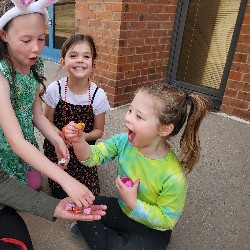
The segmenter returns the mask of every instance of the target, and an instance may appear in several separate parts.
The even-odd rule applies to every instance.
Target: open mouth
[[[127,128],[128,132],[128,139],[131,143],[135,137],[135,133],[131,130]]]

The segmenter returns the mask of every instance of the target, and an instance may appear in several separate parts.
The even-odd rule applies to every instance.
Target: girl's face
[[[11,21],[10,25],[7,31],[2,33],[2,38],[8,45],[8,51],[12,62],[14,66],[16,71],[23,74],[30,74],[30,68],[37,60],[45,44],[45,39],[46,33],[44,16],[40,14],[34,13],[35,14],[30,14],[19,16],[15,18]]]
[[[125,126],[127,127],[128,135],[129,140],[132,146],[139,148],[146,147],[154,144],[159,141],[161,137],[160,137],[159,133],[160,125],[159,120],[156,114],[156,104],[152,97],[146,93],[138,92],[134,98],[125,117]]]
[[[69,77],[72,77],[80,79],[88,79],[91,73],[92,73],[93,65],[93,57],[90,46],[89,46],[88,42],[83,41],[76,44],[70,47],[66,54],[64,59],[61,59],[61,63],[67,71],[69,75]]]

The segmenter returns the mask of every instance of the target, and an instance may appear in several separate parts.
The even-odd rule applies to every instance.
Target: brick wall
[[[155,1],[143,0],[129,0],[125,1],[121,0],[84,0],[76,0],[76,33],[86,33],[92,35],[97,45],[98,53],[96,68],[93,75],[93,80],[100,84],[107,94],[111,106],[115,107],[129,103],[133,96],[133,92],[137,89],[139,85],[151,83],[164,80],[166,77],[166,73],[172,33],[175,16],[177,0],[159,0]]]
[[[240,34],[237,45],[232,65],[227,83],[226,89],[224,95],[222,106],[222,112],[242,118],[250,121],[250,0],[248,0],[246,12],[244,18],[243,24],[241,28]]]
[[[116,107],[129,103],[132,99],[134,91],[141,85],[165,80],[173,27],[175,16],[177,0],[157,0],[153,1],[145,0],[81,0],[76,0],[76,33],[84,33],[91,34],[96,42],[98,53],[96,68],[93,75],[93,80],[99,84],[106,91],[111,107]],[[225,92],[221,109],[225,113],[250,120],[250,0],[248,0],[248,3],[235,54]]]

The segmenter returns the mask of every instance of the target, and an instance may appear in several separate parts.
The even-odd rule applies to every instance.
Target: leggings
[[[118,203],[117,198],[111,197],[100,197],[96,197],[95,204],[103,204],[107,205],[106,215],[99,221],[85,222],[77,222],[79,229],[83,237],[90,248],[90,249],[101,250],[121,250],[119,249],[128,250],[166,250],[170,240],[172,230],[163,231],[155,230],[148,227],[138,222],[129,218],[121,209]]]
[[[26,225],[23,219],[16,211],[16,210],[10,207],[7,206],[0,210],[0,239],[5,238],[10,238],[15,239],[21,242],[26,246],[28,250],[33,250],[32,242]],[[3,248],[1,246],[0,250],[1,249],[24,249],[16,246],[13,246],[12,244],[1,241],[0,246],[5,245]]]

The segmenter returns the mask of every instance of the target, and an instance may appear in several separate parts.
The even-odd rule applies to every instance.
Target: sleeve
[[[157,205],[152,205],[144,201],[137,199],[137,203],[135,208],[131,212],[130,217],[138,221],[143,221],[144,224],[148,226],[162,231],[169,230],[173,230],[174,226],[178,221],[181,215],[184,208],[186,198],[187,188],[187,183],[185,178],[181,173],[180,175],[176,174],[171,176],[164,184],[157,200]]]
[[[46,92],[42,97],[43,101],[52,108],[54,108],[55,109],[59,101],[60,97],[58,85],[56,80],[55,82],[53,82],[47,87]]]
[[[39,192],[34,190],[30,188],[26,185],[21,183],[15,179],[10,177],[0,168],[0,205],[7,205],[15,209],[27,212],[44,218],[53,221],[54,219],[54,211],[60,200],[52,197],[43,192]]]
[[[110,109],[110,107],[106,94],[102,88],[98,88],[93,104],[94,115],[98,115],[103,113]]]
[[[116,136],[113,136],[107,140],[103,142],[101,142],[96,145],[91,145],[91,146],[92,151],[90,156],[87,160],[80,162],[84,165],[91,167],[97,165],[104,164],[107,162],[114,160],[118,153],[118,150],[119,146],[116,139]]]

